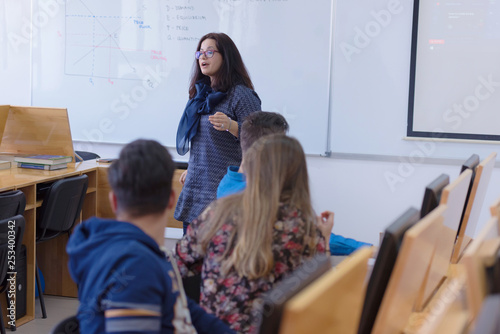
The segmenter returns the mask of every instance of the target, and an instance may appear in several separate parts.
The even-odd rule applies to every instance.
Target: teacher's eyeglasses
[[[215,50],[208,50],[206,51],[197,51],[195,54],[196,59],[198,59],[204,54],[207,58],[211,58],[213,57],[215,52],[219,52]]]

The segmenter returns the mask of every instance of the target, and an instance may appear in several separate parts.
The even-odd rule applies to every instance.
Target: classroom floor
[[[39,300],[36,298],[35,305],[35,319],[17,328],[16,333],[23,334],[45,334],[50,333],[53,328],[63,319],[75,314],[77,311],[79,303],[77,298],[72,298],[52,296],[44,296],[45,305],[47,313],[47,318],[43,319]],[[9,328],[5,332],[10,333]]]

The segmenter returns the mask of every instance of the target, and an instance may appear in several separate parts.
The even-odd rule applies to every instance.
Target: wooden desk
[[[24,215],[26,222],[26,228],[23,239],[23,243],[26,247],[27,254],[27,284],[26,288],[27,300],[27,311],[25,316],[16,321],[16,325],[19,326],[35,318],[35,293],[36,225],[36,210],[41,206],[42,200],[36,198],[38,184],[54,181],[63,178],[85,174],[90,178],[87,193],[82,208],[80,220],[96,215],[97,201],[96,191],[97,187],[97,165],[94,161],[75,164],[70,164],[67,169],[52,171],[46,171],[15,168],[0,171],[0,192],[12,190],[22,190],[26,197],[26,206]],[[68,236],[62,236],[49,242],[40,244],[38,257],[39,265],[45,276],[47,294],[68,295],[77,295],[76,286],[71,279],[67,270],[67,256],[64,250]],[[51,249],[49,253],[46,249],[55,247],[64,251],[59,251],[60,256],[55,257]],[[1,300],[4,300],[4,296],[0,296]]]
[[[0,170],[0,192],[15,190],[22,190],[26,197],[26,207],[24,215],[26,222],[26,229],[24,234],[23,243],[27,248],[27,312],[25,316],[16,321],[16,325],[20,326],[34,319],[35,315],[35,259],[39,260],[38,265],[45,278],[45,294],[72,297],[77,297],[77,288],[70,276],[67,268],[68,258],[66,251],[67,235],[62,235],[54,239],[36,245],[36,211],[42,205],[42,200],[36,198],[37,186],[43,183],[56,181],[60,179],[85,174],[89,177],[89,182],[87,192],[78,223],[93,216],[98,216],[104,218],[114,218],[108,199],[109,185],[107,179],[107,169],[110,164],[98,163],[94,160],[77,163],[69,163],[67,169],[48,171],[25,169],[13,167],[6,170]],[[178,179],[183,170],[177,170],[174,175],[173,186],[177,196],[181,189]],[[182,223],[175,220],[172,213],[167,223],[167,227],[182,227]],[[3,294],[0,299],[5,310]],[[8,314],[4,311],[4,315]]]

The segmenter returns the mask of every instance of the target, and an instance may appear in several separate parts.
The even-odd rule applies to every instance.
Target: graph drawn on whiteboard
[[[162,11],[162,7],[159,2],[150,0],[136,1],[108,0],[103,2],[78,0],[66,2],[65,27],[66,31],[65,56],[65,75],[71,75],[88,77],[91,84],[95,78],[106,78],[111,84],[116,80],[142,80],[147,67],[155,67],[159,65],[165,68],[167,59],[162,49],[162,27],[158,13]]]
[[[33,84],[31,104],[39,106],[66,108],[70,119],[72,137],[75,141],[125,144],[136,138],[153,138],[170,147],[174,147],[177,127],[188,98],[190,72],[197,65],[194,52],[201,37],[210,32],[224,32],[230,36],[240,52],[261,100],[263,109],[282,113],[290,124],[291,134],[298,138],[308,154],[324,154],[328,135],[327,131],[329,96],[333,0],[318,0],[306,5],[299,0],[65,0],[53,19],[34,36],[32,76]],[[46,7],[47,0],[34,0],[35,14]],[[300,66],[304,60],[306,55],[308,66]],[[295,49],[298,42],[301,51]]]

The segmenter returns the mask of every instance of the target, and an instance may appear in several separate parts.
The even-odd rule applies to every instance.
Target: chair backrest
[[[375,334],[388,333],[398,333],[403,331],[413,310],[415,303],[419,297],[419,290],[425,280],[435,249],[436,240],[442,230],[447,208],[446,205],[441,204],[419,221],[405,233],[402,244],[387,287],[371,333]]]
[[[88,182],[88,175],[81,175],[79,176],[63,179],[54,182],[47,192],[41,206],[41,212],[37,222],[37,241],[47,240],[63,233],[71,231],[80,213],[85,195],[87,190]]]
[[[474,237],[478,236],[478,224],[485,197],[488,189],[496,160],[497,152],[493,152],[478,165],[475,172],[476,174],[470,191],[470,195],[465,208],[460,228],[457,234],[457,239],[454,248],[453,253],[452,263],[457,263],[463,254],[465,249],[470,243]]]
[[[366,278],[368,267],[368,260],[373,256],[373,248],[362,247],[310,284],[286,303],[280,328],[279,334],[320,333],[356,333],[360,319],[366,288]]]
[[[15,251],[16,257],[14,258],[19,258],[19,254],[23,238],[25,227],[25,221],[23,215],[16,215],[16,216],[0,220],[0,286],[6,287],[5,281],[7,277],[7,273],[11,271],[15,271],[15,261],[9,261],[9,255],[9,251]]]
[[[279,282],[269,291],[262,296],[262,303],[259,310],[260,314],[260,325],[259,334],[264,334],[279,333],[283,314],[286,303],[295,296],[332,268],[330,257],[323,254],[317,254],[316,256],[306,261],[292,272],[287,275],[283,280]]]
[[[79,322],[76,316],[72,316],[64,319],[55,326],[52,330],[50,334],[79,334],[80,332],[79,326]]]
[[[444,188],[439,205],[446,205],[448,209],[444,215],[443,225],[439,234],[439,238],[435,239],[434,253],[431,259],[417,298],[415,302],[415,311],[422,312],[431,297],[439,287],[446,276],[452,256],[461,217],[464,210],[468,190],[471,182],[472,170],[465,170],[454,180]]]
[[[0,193],[0,219],[4,219],[18,215],[22,215],[24,212],[26,204],[26,200],[25,196],[23,192],[18,190],[11,191]]]

